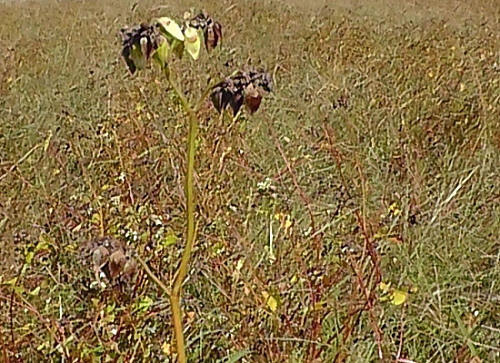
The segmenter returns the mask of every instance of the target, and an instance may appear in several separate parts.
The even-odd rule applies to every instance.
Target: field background
[[[274,90],[253,117],[243,116],[234,125],[229,117],[220,120],[208,103],[201,112],[196,181],[199,220],[198,240],[183,298],[190,362],[304,362],[500,362],[500,306],[500,1],[487,1],[226,1],[61,1],[1,2],[0,50],[0,362],[157,362],[174,360],[169,301],[141,271],[120,283],[96,287],[89,250],[105,236],[126,243],[128,254],[138,253],[168,284],[181,254],[185,229],[183,184],[187,120],[156,69],[131,77],[120,57],[119,28],[165,14],[178,19],[192,6],[202,6],[224,25],[223,46],[194,64],[187,58],[173,66],[189,97],[198,96],[210,78],[221,78],[247,66],[265,67],[274,77]],[[407,297],[399,306],[389,299],[396,293]],[[379,282],[390,285],[384,292]]]

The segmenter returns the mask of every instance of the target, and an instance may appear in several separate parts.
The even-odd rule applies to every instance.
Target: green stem
[[[194,213],[195,209],[194,194],[194,171],[196,147],[196,141],[198,125],[196,114],[190,105],[185,96],[172,78],[170,72],[166,70],[166,75],[169,83],[179,98],[184,109],[187,112],[189,120],[188,142],[187,163],[187,171],[185,188],[187,217],[187,238],[185,247],[180,264],[175,276],[170,298],[178,358],[178,363],[186,363],[186,357],[182,318],[182,314],[180,302],[181,299],[182,285],[187,275],[189,262],[196,236],[195,219]]]

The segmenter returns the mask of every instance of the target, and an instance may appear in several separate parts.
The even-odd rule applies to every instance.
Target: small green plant
[[[222,25],[211,18],[206,12],[202,11],[192,18],[187,12],[184,18],[184,24],[180,25],[169,17],[163,17],[153,20],[152,24],[143,23],[137,27],[121,29],[123,44],[122,55],[132,75],[147,66],[151,58],[158,64],[171,88],[177,97],[189,120],[187,162],[187,171],[185,187],[187,210],[187,235],[184,251],[173,281],[171,292],[138,256],[137,259],[149,276],[170,297],[175,337],[179,362],[186,362],[186,358],[181,309],[180,303],[181,299],[182,285],[188,273],[188,266],[196,235],[194,177],[196,142],[198,127],[197,114],[204,100],[209,96],[216,110],[221,113],[229,107],[233,110],[233,116],[237,117],[243,104],[252,115],[260,106],[263,92],[271,92],[271,80],[269,74],[263,71],[253,70],[246,72],[239,72],[208,88],[197,102],[190,102],[172,76],[173,70],[171,66],[172,56],[180,58],[187,52],[195,61],[199,58],[203,40],[208,53],[218,45],[222,37]]]

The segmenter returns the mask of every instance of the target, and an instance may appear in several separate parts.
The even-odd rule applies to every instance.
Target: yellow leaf
[[[184,35],[179,25],[173,20],[167,17],[163,17],[158,19],[157,20],[157,24],[159,25],[160,29],[163,33],[167,35],[167,34],[178,40],[182,42],[184,41]]]
[[[166,355],[170,356],[172,353],[171,349],[171,345],[169,343],[165,342],[164,342],[161,347],[163,353]]]
[[[389,290],[391,283],[385,284],[387,283],[381,282],[380,281],[379,287],[382,292],[387,293]]]
[[[404,303],[406,301],[407,297],[407,292],[406,292],[399,290],[394,290],[392,294],[391,302],[395,305],[400,305]]]
[[[266,299],[266,303],[269,308],[272,312],[276,312],[276,311],[278,307],[278,301],[271,295],[266,291],[263,291],[262,294],[265,299]]]
[[[190,54],[193,59],[196,60],[199,58],[201,46],[201,40],[197,29],[191,27],[187,27],[184,32],[185,40],[184,44],[185,46],[186,51]]]

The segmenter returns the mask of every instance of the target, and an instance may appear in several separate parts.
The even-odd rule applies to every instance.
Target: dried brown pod
[[[262,97],[262,96],[255,86],[251,83],[245,90],[244,105],[245,103],[246,108],[250,114],[254,114],[259,108],[261,103]]]
[[[109,250],[105,247],[101,245],[94,249],[92,253],[92,260],[94,267],[94,268],[99,269],[107,263],[110,255]]]
[[[135,274],[137,270],[137,265],[136,261],[132,258],[127,256],[125,265],[123,266],[122,273],[122,278],[127,281],[130,281]]]
[[[119,276],[123,269],[127,261],[124,251],[120,248],[115,251],[110,255],[109,259],[108,268],[109,278],[112,280],[116,279]]]

